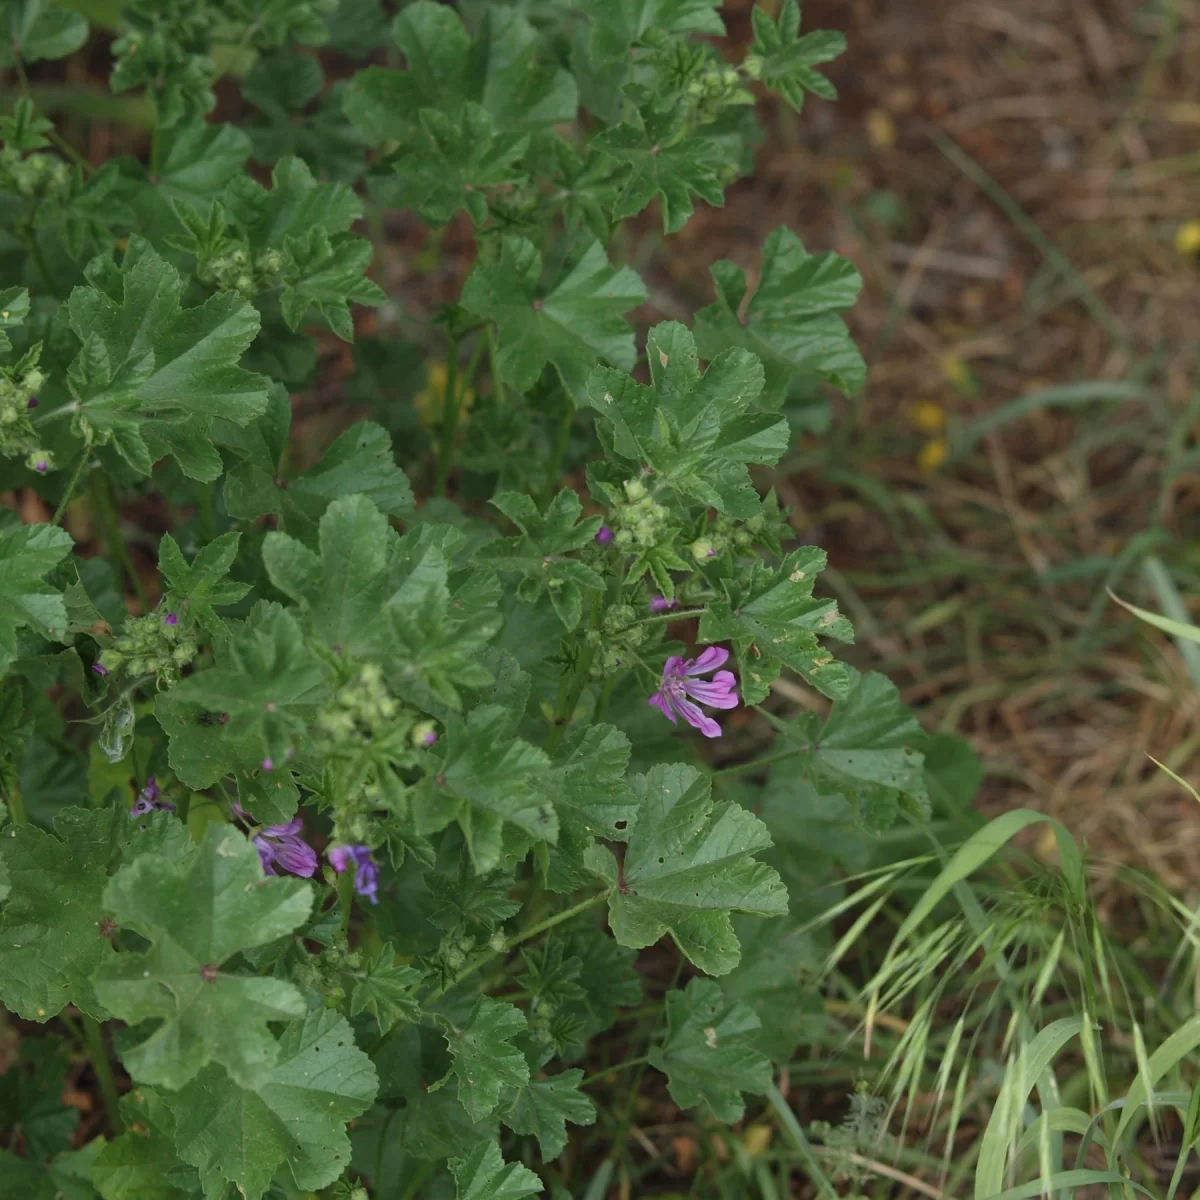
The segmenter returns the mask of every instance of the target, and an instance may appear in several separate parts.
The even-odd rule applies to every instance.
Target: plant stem
[[[649,1062],[648,1056],[641,1056],[634,1058],[628,1059],[585,1077],[578,1086],[584,1087],[619,1071],[638,1066],[643,1066]]]
[[[457,381],[457,361],[459,342],[457,337],[451,337],[447,354],[445,391],[443,401],[442,425],[439,446],[435,487],[436,496],[444,497],[454,454],[459,418],[459,399]]]
[[[711,773],[711,778],[718,778],[727,777],[756,770],[771,764],[807,753],[811,747],[806,746],[783,751],[775,754],[726,767]]]
[[[669,610],[639,619],[633,625],[642,625],[659,622],[679,620],[702,616],[708,611],[705,607],[695,609],[679,609]]]
[[[553,449],[547,467],[542,490],[542,509],[548,506],[562,470],[562,465],[575,415],[575,406],[572,398],[568,392],[564,397],[565,403],[558,425]]]
[[[581,639],[579,653],[569,685],[565,674],[560,687],[552,724],[545,746],[546,753],[553,753],[559,744],[574,713],[588,680],[594,649],[586,639]],[[602,598],[597,592],[592,602],[589,630],[598,628],[602,606]]]
[[[481,956],[474,962],[469,964],[449,983],[437,989],[422,1001],[422,1008],[426,1008],[452,988],[477,971],[486,963],[500,954],[506,954],[521,944],[574,917],[608,899],[609,893],[605,890],[547,919],[509,939],[502,951],[493,951]],[[379,1047],[372,1048],[372,1054]]]
[[[52,520],[52,525],[58,525],[63,517],[78,484],[82,472],[90,457],[91,445],[90,434],[85,440],[83,451],[69,480],[68,485],[58,505]]]
[[[19,781],[16,777],[14,771],[14,780],[12,788],[3,798],[8,809],[10,820],[14,825],[27,823],[27,816]]]
[[[354,884],[354,873],[348,868],[339,875],[337,888],[338,900],[341,912],[340,928],[342,940],[348,942],[348,931],[353,908]]]
[[[214,534],[213,499],[213,488],[211,482],[203,482],[199,484],[198,497],[198,514],[202,538],[205,543],[212,542]]]
[[[501,373],[499,368],[498,351],[495,328],[492,324],[488,324],[486,332],[486,339],[494,403],[503,403],[505,398],[505,391]]]
[[[93,1017],[82,1014],[82,1026],[86,1048],[100,1087],[110,1134],[118,1134],[124,1129],[119,1110],[119,1095],[101,1028]]]
[[[90,489],[94,508],[104,528],[105,548],[110,556],[115,558],[126,576],[138,600],[141,611],[145,613],[149,606],[142,582],[126,543],[120,532],[119,514],[109,487],[107,476],[102,472],[95,472]]]

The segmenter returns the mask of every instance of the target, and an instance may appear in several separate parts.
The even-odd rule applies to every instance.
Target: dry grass
[[[969,736],[990,768],[982,805],[991,812],[1028,804],[1057,815],[1103,859],[1151,868],[1171,887],[1200,885],[1200,810],[1145,757],[1151,753],[1187,777],[1200,747],[1200,702],[1173,648],[1137,629],[1103,594],[1109,582],[1155,606],[1124,554],[1144,530],[1161,529],[1156,549],[1186,582],[1200,481],[1188,461],[1200,292],[1196,270],[1172,246],[1177,225],[1200,213],[1200,3],[1153,5],[1093,0],[809,0],[805,24],[845,29],[851,48],[832,74],[842,93],[837,105],[814,103],[799,120],[772,105],[757,175],[734,188],[723,210],[703,210],[653,265],[652,301],[663,317],[708,300],[707,263],[725,255],[753,272],[764,233],[787,222],[817,248],[834,247],[858,263],[867,284],[852,324],[873,366],[866,395],[843,407],[831,441],[802,448],[803,471],[780,484],[803,532],[829,549],[842,600],[860,628],[859,661],[892,672],[929,724]],[[925,436],[911,424],[913,404],[930,400],[945,409],[950,436],[1020,395],[1087,380],[1144,382],[1148,400],[1034,412],[983,438],[959,459],[930,474],[916,465]],[[882,193],[909,215],[887,226],[876,218]],[[743,39],[747,4],[732,5],[731,41]],[[1182,471],[1162,485],[1173,439]]]

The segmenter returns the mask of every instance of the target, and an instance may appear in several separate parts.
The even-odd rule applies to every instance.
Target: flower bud
[[[716,551],[711,541],[707,539],[699,539],[692,543],[690,548],[693,558],[702,562],[716,555]]]
[[[631,502],[635,502],[644,498],[647,494],[647,490],[640,480],[632,479],[625,482],[623,486],[627,497]]]

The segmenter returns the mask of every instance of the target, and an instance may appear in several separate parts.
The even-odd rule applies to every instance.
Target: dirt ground
[[[1200,305],[1196,260],[1175,247],[1179,227],[1200,214],[1200,5],[1193,0],[811,0],[802,8],[805,27],[843,29],[850,49],[831,71],[840,101],[811,103],[801,116],[765,105],[769,136],[754,176],[733,189],[723,210],[701,210],[659,265],[660,308],[708,300],[707,262],[723,255],[754,271],[764,233],[786,222],[814,249],[836,248],[860,266],[866,289],[851,323],[872,368],[864,395],[838,408],[832,434],[802,447],[781,494],[796,507],[796,527],[829,549],[840,599],[860,630],[858,662],[891,672],[929,725],[968,735],[987,764],[986,810],[1034,806],[1057,815],[1105,863],[1151,868],[1169,885],[1190,890],[1200,881],[1200,809],[1146,755],[1189,777],[1200,741],[1197,687],[1176,650],[1109,601],[1105,587],[1149,608],[1161,607],[1148,582],[1166,564],[1184,594],[1197,590],[1196,516],[1200,487],[1191,441],[1197,414],[1194,372]],[[729,5],[731,42],[745,41],[749,5]],[[1008,405],[1023,401],[1028,410],[1000,423]]]

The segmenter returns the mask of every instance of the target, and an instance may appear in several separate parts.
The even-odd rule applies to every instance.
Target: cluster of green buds
[[[222,291],[237,291],[248,299],[280,286],[286,264],[284,255],[280,251],[271,249],[255,255],[245,246],[240,246],[198,264],[197,274],[200,279]]]
[[[642,614],[631,605],[621,604],[610,607],[606,612],[600,628],[589,630],[585,637],[593,649],[590,671],[593,678],[605,678],[627,668],[636,657],[636,650],[645,643],[650,628],[638,621]]]
[[[195,633],[181,630],[177,614],[154,612],[141,617],[129,618],[111,646],[104,650],[92,671],[104,676],[121,671],[134,678],[153,676],[160,687],[168,687],[179,681],[180,671],[195,659],[198,647]]]
[[[404,811],[406,788],[397,771],[420,765],[420,752],[438,742],[437,726],[432,721],[418,719],[418,714],[393,697],[377,663],[362,663],[326,703],[314,722],[315,741],[327,760],[328,792],[334,807],[333,841],[350,845],[378,843],[375,810]]]
[[[54,469],[55,463],[52,455],[41,444],[30,415],[38,403],[36,393],[46,379],[41,371],[32,366],[22,372],[19,366],[8,370],[0,369],[0,454],[9,457],[24,456],[27,468],[42,474]]]
[[[735,67],[710,60],[687,84],[685,92],[698,124],[708,123],[716,119],[724,109],[733,106],[746,106],[755,104],[754,95],[745,85],[742,75]]]
[[[54,154],[34,153],[23,156],[18,152],[6,148],[0,155],[0,188],[18,193],[32,206],[62,205],[69,199],[72,182],[72,170],[68,164]]]
[[[627,502],[616,504],[612,517],[616,529],[613,540],[618,547],[624,550],[652,548],[664,540],[669,524],[669,513],[667,508],[657,502],[640,479],[630,479],[622,485]]]
[[[307,991],[322,995],[326,1008],[339,1009],[345,1004],[347,996],[354,986],[354,976],[361,973],[362,962],[360,952],[348,950],[336,941],[317,954],[297,955],[293,970],[293,980]]]
[[[460,926],[444,935],[432,963],[441,973],[445,980],[453,980],[466,965],[470,957],[480,949],[482,942]],[[493,930],[483,945],[493,953],[501,953],[507,945],[507,938],[500,928]]]

